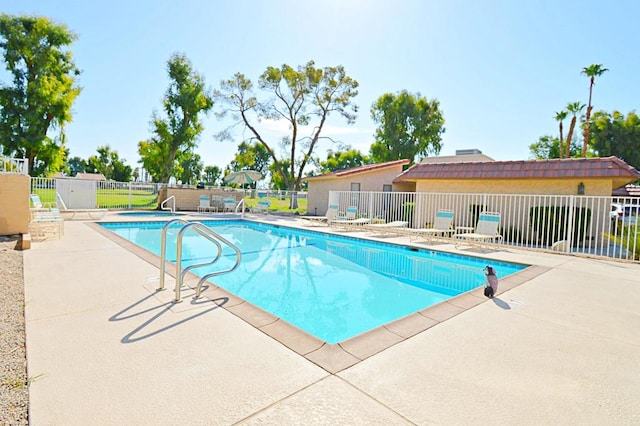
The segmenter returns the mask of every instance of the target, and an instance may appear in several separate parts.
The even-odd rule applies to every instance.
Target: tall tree
[[[2,140],[4,154],[26,157],[29,161],[29,173],[34,175],[35,171],[53,173],[59,171],[64,165],[67,153],[64,149],[64,125],[72,120],[71,107],[81,90],[76,84],[76,78],[80,73],[73,61],[71,52],[65,50],[77,37],[64,25],[56,24],[44,17],[22,16],[13,16],[2,14],[0,18],[0,44],[6,69],[12,78],[11,84],[1,83],[0,88],[0,140]]]
[[[563,110],[559,112],[556,112],[555,117],[559,124],[559,151],[560,157],[558,158],[563,158],[565,153],[564,151],[563,126],[563,122],[566,118],[568,114],[567,110]]]
[[[238,150],[234,158],[231,162],[229,168],[230,171],[236,171],[248,169],[258,171],[264,176],[268,173],[271,160],[270,156],[264,145],[258,142],[251,144],[245,141],[238,145]]]
[[[344,152],[340,151],[333,152],[332,150],[328,152],[326,161],[321,161],[319,165],[319,173],[328,173],[336,171],[360,166],[373,163],[371,159],[359,151],[354,149],[349,150]]]
[[[444,125],[445,121],[437,100],[429,100],[418,93],[413,95],[405,90],[395,95],[388,93],[383,95],[372,105],[371,114],[373,121],[379,124],[375,134],[375,141],[370,148],[370,154],[375,162],[383,162],[401,159],[409,159],[413,164],[416,156],[427,156],[431,153],[438,155],[441,148],[441,135],[445,132]]]
[[[626,117],[617,110],[612,113],[608,113],[604,111],[597,111],[592,117],[592,126],[590,144],[592,149],[600,156],[617,156],[635,168],[640,170],[640,117],[634,112],[629,112]]]
[[[552,159],[563,158],[561,155],[560,142],[558,138],[546,135],[539,138],[537,142],[530,145],[529,148],[531,155],[534,159]],[[581,147],[575,137],[571,143],[567,139],[565,146],[569,145],[569,154],[561,154],[566,158],[570,158],[579,155]]]
[[[285,64],[280,67],[268,67],[259,79],[258,88],[271,96],[260,101],[254,93],[253,83],[241,73],[236,73],[234,77],[221,83],[220,89],[216,91],[216,97],[224,107],[218,114],[221,117],[230,112],[237,124],[243,125],[252,135],[252,139],[262,144],[271,158],[272,184],[276,179],[287,189],[299,191],[304,170],[323,136],[321,136],[328,118],[333,114],[337,114],[351,124],[355,121],[357,108],[351,101],[357,94],[358,83],[347,75],[342,66],[316,68],[314,61],[309,61],[306,65],[295,68]],[[268,138],[266,132],[257,127],[259,122],[285,120],[290,133],[278,140]],[[229,128],[217,135],[222,140],[233,138]],[[309,136],[302,136],[303,126],[309,126],[313,129]],[[279,145],[285,154],[281,157],[276,153]],[[296,198],[292,197],[292,208],[296,207]]]
[[[120,159],[119,155],[116,151],[111,149],[109,145],[105,145],[97,148],[98,155],[90,156],[86,163],[86,170],[91,173],[98,173],[102,174],[108,179],[123,182],[129,182],[131,179],[132,168],[124,163],[125,159]]]
[[[213,107],[213,101],[209,92],[205,85],[204,77],[195,71],[186,56],[179,54],[173,54],[167,64],[167,71],[171,81],[163,99],[164,118],[154,111],[152,118],[152,131],[155,135],[148,140],[139,143],[138,150],[143,166],[152,174],[154,181],[166,183],[173,174],[177,156],[183,152],[192,151],[197,145],[197,140],[203,129],[201,122],[199,118],[200,113],[206,113]]]
[[[595,77],[599,77],[609,69],[604,68],[602,64],[593,64],[589,66],[582,69],[582,73],[588,77],[590,82],[589,89],[589,95],[586,113],[585,125],[584,130],[584,136],[582,152],[582,156],[586,158],[586,154],[589,142],[590,134],[590,120],[592,108],[592,91],[595,81]]]
[[[204,166],[200,156],[192,151],[187,151],[179,154],[178,157],[178,164],[176,168],[177,173],[176,174],[178,178],[185,184],[195,184],[200,179]]]
[[[222,173],[221,169],[217,166],[213,165],[215,166],[206,166],[204,169],[204,179],[206,184],[209,185],[214,185],[218,180],[220,177]]]
[[[570,158],[571,156],[570,149],[573,142],[573,135],[575,128],[577,120],[577,115],[581,113],[585,106],[579,102],[575,102],[567,104],[567,111],[572,114],[572,118],[570,124],[570,126],[565,146],[565,153],[564,158]]]
[[[78,172],[79,173],[83,173],[85,172],[87,167],[87,163],[81,158],[76,156],[69,159],[68,160],[69,175],[72,176],[76,176]]]

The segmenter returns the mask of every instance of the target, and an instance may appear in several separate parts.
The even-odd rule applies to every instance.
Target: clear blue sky
[[[152,111],[161,109],[161,99],[169,84],[165,66],[172,53],[183,52],[212,88],[238,71],[255,81],[267,66],[301,65],[313,59],[319,67],[340,65],[360,84],[355,103],[361,107],[355,125],[348,126],[341,120],[333,120],[326,134],[368,154],[375,127],[370,117],[370,105],[383,93],[407,90],[439,101],[447,123],[441,155],[453,155],[456,149],[477,148],[497,160],[516,160],[530,158],[528,146],[544,134],[557,134],[554,113],[574,101],[588,102],[588,79],[579,72],[586,66],[599,62],[610,70],[597,80],[593,98],[594,110],[618,110],[624,113],[637,109],[640,102],[640,32],[637,21],[640,11],[640,1],[472,0],[237,0],[233,1],[195,0],[169,1],[147,0],[0,0],[0,11],[11,14],[43,15],[66,25],[80,37],[71,47],[77,66],[83,71],[79,81],[83,90],[73,107],[74,119],[66,128],[70,155],[85,158],[96,153],[96,147],[109,144],[132,167],[138,166],[137,143],[150,137],[149,124]],[[211,115],[204,120],[205,128],[196,151],[206,164],[224,168],[232,159],[242,136],[241,132],[234,143],[214,140],[213,135],[228,125]],[[318,153],[334,147],[326,141]]]

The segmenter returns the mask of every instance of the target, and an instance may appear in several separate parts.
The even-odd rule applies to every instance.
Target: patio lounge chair
[[[29,233],[34,241],[39,241],[47,239],[50,237],[60,238],[64,233],[64,220],[57,207],[48,207],[43,204],[37,194],[30,194],[30,200],[31,204],[30,211]]]
[[[300,218],[308,221],[313,224],[328,224],[329,221],[337,219],[338,215],[338,205],[331,204],[329,205],[325,216],[301,216]]]
[[[56,203],[58,208],[62,214],[69,217],[69,219],[73,219],[76,214],[87,214],[90,219],[101,219],[109,210],[102,208],[96,208],[72,209],[68,209],[62,198],[60,194],[56,192]]]
[[[270,206],[270,200],[260,200],[257,204],[253,209],[256,212],[264,213],[268,213]]]
[[[410,240],[413,237],[421,237],[429,240],[435,237],[445,237],[450,238],[455,231],[452,226],[453,222],[454,214],[453,210],[439,209],[436,213],[434,222],[432,227],[428,228],[423,228],[409,229]]]
[[[381,223],[374,223],[363,225],[367,230],[375,233],[388,234],[395,234],[402,233],[406,232],[408,225],[408,221],[391,221],[393,222]]]
[[[346,211],[344,216],[339,216],[335,219],[327,221],[330,226],[337,227],[344,229],[349,229],[355,226],[359,228],[363,225],[370,224],[372,219],[368,218],[357,218],[357,207],[353,206],[349,206]]]
[[[480,243],[478,244],[487,243],[493,243],[502,240],[502,236],[498,234],[498,230],[500,223],[501,216],[499,212],[482,212],[479,216],[476,226],[473,232],[469,233],[459,233],[454,235],[456,240],[463,240],[469,243]]]

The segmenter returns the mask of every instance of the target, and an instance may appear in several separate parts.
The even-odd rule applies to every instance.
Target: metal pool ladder
[[[240,264],[242,255],[240,249],[235,245],[224,238],[208,227],[199,222],[190,222],[186,220],[178,218],[169,221],[163,226],[161,239],[160,268],[160,281],[159,286],[156,291],[164,290],[166,258],[166,236],[168,228],[175,223],[183,223],[182,227],[178,232],[176,248],[176,272],[175,297],[172,303],[179,303],[182,301],[181,296],[181,288],[183,284],[184,277],[189,270],[199,267],[212,265],[219,260],[222,254],[222,247],[221,242],[233,249],[236,254],[236,263],[230,268],[218,271],[212,272],[203,276],[197,284],[195,298],[200,298],[202,284],[209,278],[234,271]],[[211,261],[190,265],[183,270],[181,266],[182,258],[182,240],[184,233],[189,229],[193,229],[196,233],[212,242],[217,247],[217,254]]]

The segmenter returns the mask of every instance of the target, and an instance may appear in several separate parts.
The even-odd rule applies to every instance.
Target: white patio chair
[[[480,244],[485,243],[494,243],[502,240],[502,236],[498,234],[498,229],[500,224],[501,216],[500,212],[482,212],[479,216],[476,226],[473,232],[469,233],[459,233],[454,235],[456,240],[463,240],[471,244],[476,243]]]
[[[199,212],[205,212],[210,211],[211,207],[210,200],[209,196],[203,195],[199,197],[199,204],[197,208],[198,213]]]
[[[30,211],[29,233],[34,241],[41,241],[52,237],[59,238],[64,235],[64,220],[57,207],[49,207],[41,202],[39,195],[35,194],[30,194],[30,200],[31,204]]]
[[[264,213],[268,213],[270,206],[270,200],[260,200],[257,204],[253,209],[257,212]]]
[[[397,234],[406,232],[408,225],[408,221],[390,221],[392,222],[380,223],[373,223],[364,225],[364,228],[374,233],[385,234]]]
[[[83,208],[79,209],[75,208],[71,209],[67,207],[61,195],[56,191],[56,204],[61,213],[66,216],[70,219],[74,218],[76,214],[87,214],[90,219],[101,219],[105,216],[109,209],[103,208]]]
[[[222,210],[227,211],[234,212],[236,208],[236,200],[234,199],[224,199],[223,201],[224,209]]]
[[[429,228],[421,228],[409,229],[410,241],[412,237],[421,237],[429,240],[438,237],[445,237],[450,238],[455,231],[452,226],[453,224],[454,214],[453,210],[439,209],[435,215],[433,226]]]
[[[337,219],[338,215],[338,205],[332,204],[328,206],[327,213],[323,216],[301,216],[300,218],[308,221],[313,224],[328,224],[329,221]]]

